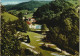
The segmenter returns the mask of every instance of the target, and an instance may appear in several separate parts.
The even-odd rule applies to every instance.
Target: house
[[[36,29],[41,29],[41,26],[43,25],[36,25]]]
[[[29,28],[36,29],[41,29],[41,27],[42,25],[35,24],[35,25],[30,24],[29,27]]]
[[[33,24],[37,21],[33,18],[27,18],[26,20],[27,24],[31,25],[29,24]]]
[[[41,29],[41,25],[35,24],[36,21],[35,18],[29,18],[23,17],[23,20],[26,21],[26,22],[29,26],[29,28],[36,29]]]

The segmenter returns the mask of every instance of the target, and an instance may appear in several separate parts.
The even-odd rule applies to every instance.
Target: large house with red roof
[[[33,24],[37,21],[33,18],[28,18],[26,22],[28,23],[26,24]]]
[[[25,20],[27,24],[31,25],[29,24],[33,24],[37,21],[33,18],[29,18],[23,17],[23,20]]]
[[[24,19],[29,26],[29,28],[36,29],[41,29],[41,25],[35,24],[36,21],[35,18],[29,18],[23,17],[23,21]]]

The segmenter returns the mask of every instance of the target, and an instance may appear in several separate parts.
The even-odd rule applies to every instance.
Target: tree
[[[37,23],[42,24],[46,24],[50,31],[47,35],[48,40],[49,40],[53,43],[54,43],[58,46],[63,49],[65,49],[69,51],[73,54],[74,52],[76,55],[75,51],[76,49],[77,53],[78,51],[79,53],[78,48],[75,47],[80,45],[78,44],[79,42],[79,36],[78,38],[79,34],[79,21],[78,23],[79,19],[79,16],[77,11],[75,10],[77,10],[74,5],[68,2],[69,1],[61,0],[55,0],[57,1],[52,1],[51,3],[46,6],[46,5],[39,7],[38,10],[32,15],[37,19]],[[45,29],[45,27],[42,27],[42,29]],[[45,9],[46,8],[48,9]]]
[[[29,27],[26,22],[21,18],[23,18],[23,14],[21,12],[18,14],[18,18],[19,18],[16,23],[16,29],[19,31],[23,31],[24,32],[29,31]]]
[[[29,27],[27,23],[23,22],[23,30],[24,32],[29,31]]]
[[[2,4],[1,6],[1,11],[3,14],[6,10],[4,6]]]
[[[17,15],[20,20],[22,20],[23,16],[22,12],[21,12]]]
[[[9,22],[11,21],[5,22],[2,16],[1,20],[2,18],[1,25],[2,25],[1,28],[2,31],[1,32],[2,36],[1,34],[1,48],[2,46],[1,51],[1,56],[7,56],[5,55],[9,56],[13,56],[20,55],[20,43],[18,39],[16,39],[18,38],[13,35],[16,33],[16,32],[14,27],[16,26],[11,24],[13,23]],[[14,31],[15,31],[15,32],[14,33]]]
[[[41,28],[41,30],[44,34],[46,30],[47,32],[47,28],[46,24],[43,24]]]
[[[28,35],[27,36],[27,43],[30,43],[30,39]]]

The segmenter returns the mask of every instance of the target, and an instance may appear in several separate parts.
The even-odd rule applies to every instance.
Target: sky
[[[32,0],[1,0],[1,4],[4,5],[13,4],[17,4],[23,2],[27,2]],[[34,0],[37,1],[53,1],[51,0]]]

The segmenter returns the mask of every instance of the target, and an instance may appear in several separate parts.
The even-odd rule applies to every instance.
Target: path
[[[61,52],[62,51],[62,53],[66,54],[64,55],[60,55],[56,53],[51,53],[51,55],[56,55],[60,56],[71,55],[65,51],[64,51],[57,47],[55,48],[54,49]],[[49,46],[47,45],[53,46],[57,46],[54,44],[47,44],[47,43],[44,45]],[[38,38],[42,38],[44,37],[37,36],[33,36]],[[35,41],[41,41],[39,40],[41,39],[37,40]],[[43,43],[38,43],[41,44],[45,44]]]
[[[28,32],[30,33],[27,33],[30,37],[31,42],[29,43],[31,44],[23,43],[22,41],[22,46],[25,47],[33,52],[37,54],[41,52],[44,56],[56,56],[67,55],[71,55],[65,51],[62,51],[62,53],[60,48],[59,48],[54,44],[46,43],[41,41],[42,37],[43,38],[45,37],[43,35],[32,32]],[[41,47],[42,45],[43,44],[45,43],[46,46],[51,46],[53,50],[50,50],[44,49]],[[24,34],[25,36],[26,34],[26,33]]]
[[[35,47],[30,45],[30,44],[24,42],[20,42],[23,44],[31,48],[35,48]]]

